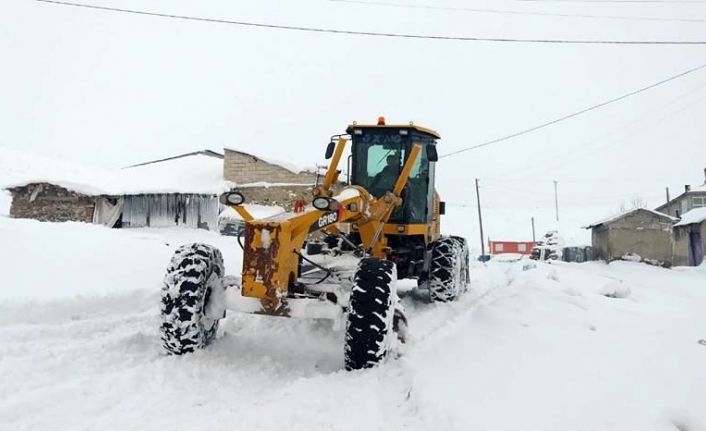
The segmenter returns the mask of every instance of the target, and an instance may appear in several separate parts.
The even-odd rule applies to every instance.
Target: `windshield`
[[[392,191],[407,157],[411,144],[407,138],[398,134],[366,134],[356,141],[353,149],[354,161],[353,183],[362,186],[378,199],[388,191]],[[422,145],[422,151],[413,166],[407,183],[402,194],[404,200],[403,205],[395,210],[390,221],[407,223],[426,222],[427,218],[429,179],[429,165],[426,154],[426,145]]]

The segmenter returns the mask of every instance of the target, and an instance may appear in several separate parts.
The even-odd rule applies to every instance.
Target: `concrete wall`
[[[244,184],[260,182],[301,184],[310,185],[314,184],[316,180],[316,174],[309,172],[305,172],[296,174],[280,166],[266,162],[254,156],[236,151],[226,149],[224,156],[224,178],[237,184]]]
[[[26,218],[56,222],[71,221],[92,222],[95,205],[95,198],[70,191],[61,187],[45,183],[40,183],[9,189],[13,197],[10,209],[10,216],[16,218]]]
[[[693,225],[688,225],[684,226],[681,226],[674,228],[673,236],[674,238],[673,255],[673,265],[678,266],[686,266],[690,264],[689,259],[689,233],[691,230]],[[702,222],[698,228],[701,232],[702,249],[706,251],[706,222]]]
[[[671,263],[673,250],[672,239],[672,223],[650,212],[638,210],[614,221],[593,228],[592,236],[594,249],[598,258],[609,260],[617,259],[628,253],[633,253],[645,258]]]

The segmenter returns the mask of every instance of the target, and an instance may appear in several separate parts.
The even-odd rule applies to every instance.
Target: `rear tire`
[[[372,258],[367,258],[360,261],[355,276],[350,298],[348,318],[346,327],[345,366],[346,370],[354,370],[374,367],[385,359],[391,347],[394,336],[393,322],[397,300],[396,285],[397,277],[394,262]]]
[[[466,290],[469,278],[468,269],[468,249],[464,238],[456,237],[443,237],[432,245],[432,257],[429,276],[429,289],[430,299],[434,302],[450,302],[456,300],[460,294]]]
[[[458,242],[460,249],[461,262],[462,270],[462,292],[466,292],[470,283],[470,266],[469,262],[470,258],[470,253],[469,248],[467,242],[465,238],[456,236],[450,237],[454,239]]]
[[[218,318],[209,317],[206,311],[216,308],[212,303],[217,289],[222,289],[222,280],[224,272],[223,259],[220,251],[214,247],[204,244],[189,244],[178,248],[172,258],[164,279],[161,296],[161,321],[160,332],[163,348],[169,354],[180,355],[204,347],[212,341],[216,334],[219,324]]]

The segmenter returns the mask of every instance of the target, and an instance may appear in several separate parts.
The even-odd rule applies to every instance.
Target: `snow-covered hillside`
[[[214,344],[202,352],[177,358],[162,355],[158,336],[160,279],[172,251],[183,242],[202,241],[221,247],[229,273],[239,271],[240,252],[233,238],[188,229],[116,230],[75,223],[54,224],[0,217],[0,345],[0,429],[189,430],[193,429],[392,430],[706,430],[706,375],[703,371],[706,347],[698,341],[706,338],[706,267],[668,270],[633,263],[543,264],[523,272],[523,262],[493,262],[472,267],[472,290],[459,302],[442,305],[421,304],[405,298],[412,336],[399,357],[376,369],[350,373],[343,371],[342,334],[331,331],[327,323],[231,314],[227,317]]]

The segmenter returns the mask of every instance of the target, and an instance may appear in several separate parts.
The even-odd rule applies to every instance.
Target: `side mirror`
[[[438,161],[438,154],[435,145],[428,145],[427,148],[427,157],[430,162],[434,162]]]
[[[335,148],[335,143],[333,142],[329,142],[329,143],[327,146],[325,154],[325,159],[330,159],[333,155]]]
[[[439,202],[439,214],[441,215],[445,215],[446,204],[444,201],[440,201],[442,202]]]

